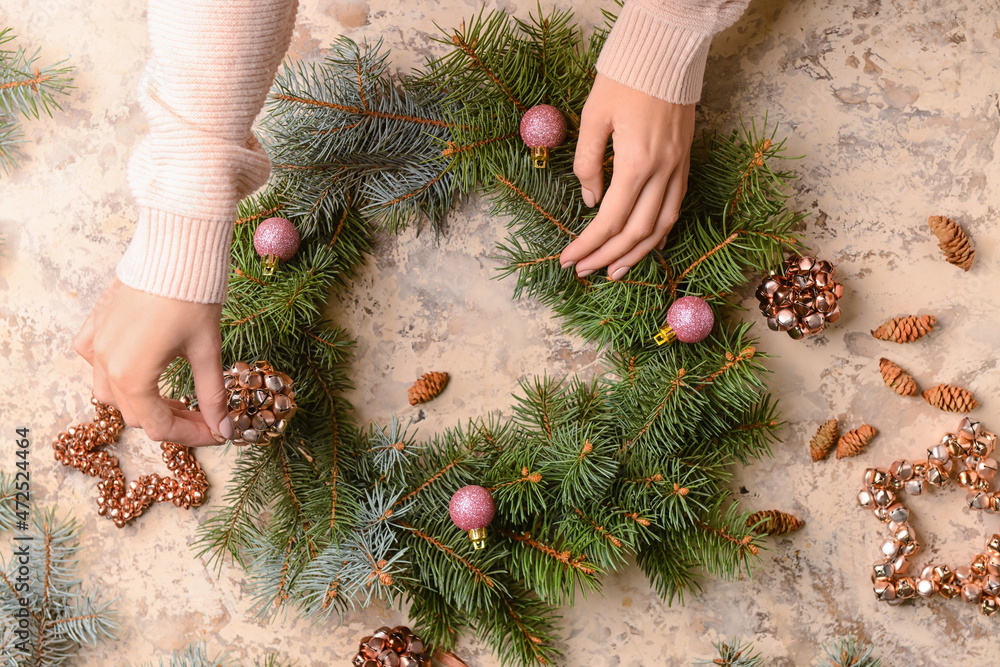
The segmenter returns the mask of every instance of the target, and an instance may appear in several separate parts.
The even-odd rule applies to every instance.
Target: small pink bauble
[[[546,104],[541,104],[531,108],[523,115],[520,125],[520,134],[525,143],[531,147],[542,147],[551,148],[561,145],[565,140],[567,132],[567,126],[565,118],[557,108]]]
[[[474,485],[468,485],[457,490],[452,497],[449,504],[449,513],[452,520],[459,529],[466,531],[482,529],[489,525],[495,515],[495,505],[492,496],[488,490],[480,486]]]
[[[283,261],[291,259],[297,251],[300,243],[300,236],[293,223],[284,218],[272,217],[261,222],[254,234],[254,248],[261,257],[273,256]]]
[[[541,104],[531,108],[523,115],[520,125],[520,134],[523,140],[531,149],[531,154],[536,168],[546,168],[550,148],[556,147],[564,143],[567,133],[567,126],[565,118],[560,111],[551,105]]]
[[[708,336],[714,325],[714,314],[710,306],[701,298],[694,296],[687,296],[676,300],[668,310],[667,323],[675,333],[678,340],[685,343],[692,343],[700,341]]]

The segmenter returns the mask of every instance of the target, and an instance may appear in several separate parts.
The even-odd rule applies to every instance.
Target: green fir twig
[[[38,118],[42,112],[51,116],[53,109],[62,109],[55,97],[59,94],[66,94],[72,81],[72,66],[64,65],[65,60],[43,67],[38,64],[39,49],[30,53],[20,46],[13,50],[4,47],[16,38],[7,27],[0,31],[0,166],[6,174],[17,166],[18,145],[24,142],[20,123],[23,118]]]

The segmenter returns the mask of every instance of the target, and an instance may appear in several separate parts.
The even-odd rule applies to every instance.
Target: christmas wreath
[[[654,341],[672,304],[683,296],[700,296],[719,314],[749,274],[776,269],[798,242],[791,230],[801,216],[787,211],[782,187],[791,174],[775,168],[783,150],[772,129],[742,125],[730,134],[706,133],[693,152],[688,196],[663,252],[654,251],[619,282],[598,273],[581,279],[557,263],[562,248],[589,223],[595,212],[583,204],[572,168],[579,115],[595,74],[595,62],[609,25],[586,36],[567,10],[519,20],[501,12],[482,14],[441,38],[449,52],[412,75],[392,78],[384,49],[340,39],[319,63],[287,65],[275,83],[264,128],[275,175],[264,194],[242,203],[235,234],[229,296],[222,319],[225,359],[267,359],[294,379],[298,414],[279,439],[240,448],[232,483],[201,528],[197,547],[220,563],[228,558],[247,570],[251,593],[265,616],[293,604],[305,615],[323,618],[382,599],[408,603],[412,625],[430,646],[448,650],[465,629],[472,630],[508,664],[550,664],[558,654],[557,613],[578,591],[599,590],[602,575],[635,560],[662,597],[682,600],[703,573],[731,578],[751,570],[761,538],[730,496],[728,466],[766,455],[780,425],[748,323],[719,322],[703,342],[658,346]],[[359,428],[344,397],[353,343],[343,329],[321,316],[329,291],[348,289],[376,234],[429,223],[436,231],[449,209],[472,192],[481,193],[508,227],[497,247],[503,275],[514,278],[514,296],[535,298],[555,310],[565,329],[602,345],[607,371],[596,381],[542,376],[521,383],[509,415],[479,416],[420,442],[392,416],[383,424]],[[455,491],[470,484],[487,488],[497,509],[485,548],[477,550],[444,511]],[[566,142],[548,151],[546,167],[539,168],[519,133],[522,116],[540,103],[556,108],[567,120]],[[260,223],[275,216],[291,220],[301,237],[300,249],[270,276],[254,249],[253,236]],[[179,361],[165,376],[175,397],[192,391],[191,371]]]

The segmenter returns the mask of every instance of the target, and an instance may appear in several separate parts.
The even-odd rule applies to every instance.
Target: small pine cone
[[[752,513],[747,519],[746,524],[748,528],[754,528],[755,532],[774,536],[786,534],[800,528],[805,524],[802,520],[793,515],[776,510],[766,510]]]
[[[838,439],[836,457],[839,459],[858,455],[877,433],[875,428],[866,424],[864,424],[856,429],[850,431]]]
[[[925,335],[931,333],[936,322],[936,317],[932,315],[926,315],[916,316],[911,315],[903,317],[893,318],[883,323],[870,333],[877,339],[900,343],[914,342]]]
[[[879,360],[880,372],[886,385],[891,388],[898,394],[902,396],[913,396],[918,392],[918,388],[913,378],[899,366],[890,360],[884,357]]]
[[[959,225],[945,216],[930,216],[928,222],[932,231],[939,240],[939,246],[944,253],[946,260],[950,263],[968,272],[975,255],[975,250],[971,247],[969,239]]]
[[[837,441],[838,433],[838,423],[836,419],[831,419],[819,427],[809,444],[811,457],[814,462],[823,459]]]
[[[429,372],[420,377],[408,390],[409,403],[412,405],[429,401],[442,392],[449,379],[449,374],[445,372]]]
[[[941,384],[924,391],[922,396],[928,403],[944,411],[964,413],[976,409],[979,405],[977,401],[969,391],[963,388],[946,384]]]

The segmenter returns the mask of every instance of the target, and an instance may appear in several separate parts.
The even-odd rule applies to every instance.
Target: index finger
[[[218,444],[211,434],[209,428],[202,419],[192,418],[185,419],[177,415],[163,398],[154,392],[136,392],[129,395],[129,401],[138,421],[148,437],[152,440],[160,442],[171,442],[186,446],[205,446]]]
[[[565,248],[560,257],[560,263],[564,266],[571,262],[575,263],[589,256],[623,229],[635,203],[648,178],[633,172],[623,171],[614,172],[610,185],[597,215],[587,226],[580,235]],[[582,278],[585,271],[593,271],[600,267],[582,267],[577,265],[577,272]]]

